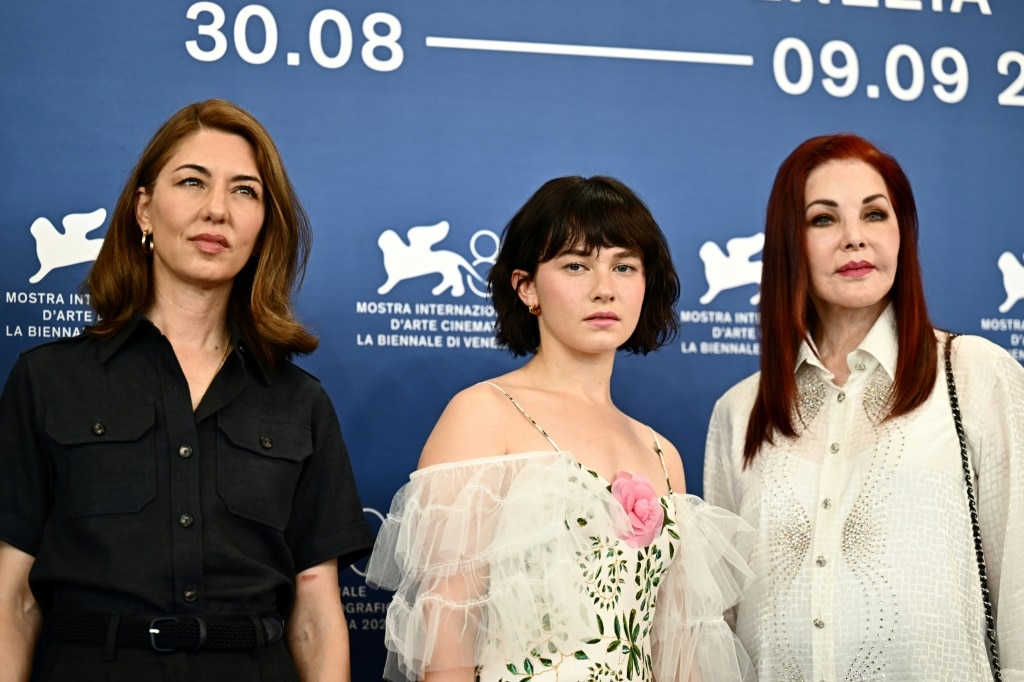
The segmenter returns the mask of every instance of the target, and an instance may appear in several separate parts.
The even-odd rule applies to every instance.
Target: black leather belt
[[[284,630],[283,620],[278,616],[241,616],[221,617],[182,615],[143,618],[133,615],[94,613],[53,613],[47,622],[48,636],[56,641],[110,647],[150,648],[158,652],[209,650],[232,651],[252,651],[277,642],[282,638]]]

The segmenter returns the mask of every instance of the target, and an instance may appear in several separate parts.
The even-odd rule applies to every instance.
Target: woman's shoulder
[[[88,383],[97,380],[97,373],[102,371],[102,345],[110,342],[99,339],[87,334],[80,334],[73,337],[64,338],[40,344],[25,350],[20,353],[12,368],[12,374],[16,371],[25,372],[36,380],[48,381],[47,377],[52,378],[59,376],[65,381],[84,381]]]
[[[318,376],[308,369],[295,363],[293,359],[286,359],[278,362],[273,371],[277,378],[307,384],[321,385],[321,381]],[[242,353],[244,356],[245,352],[243,349]]]
[[[964,372],[969,374],[982,373],[1011,374],[1024,376],[1024,367],[1007,350],[986,338],[975,335],[960,335],[953,342],[951,354],[953,369],[958,372]],[[942,352],[940,347],[940,360]]]
[[[83,333],[75,336],[57,339],[36,345],[21,352],[20,356],[29,362],[47,362],[57,358],[70,357],[83,352],[94,351],[109,341],[97,338],[87,333]]]
[[[748,415],[756,399],[760,381],[760,372],[758,371],[737,382],[725,391],[715,403],[715,411],[729,413],[738,412],[744,415]]]
[[[501,408],[509,406],[509,398],[499,382],[500,378],[496,378],[483,381],[464,388],[454,395],[449,401],[445,411],[460,414],[464,412],[469,412],[479,416],[498,411]]]
[[[521,418],[510,403],[510,398],[495,380],[472,385],[456,393],[448,402],[424,446],[420,461],[419,468],[448,463],[502,456],[507,454],[508,424],[512,418]]]
[[[672,441],[655,429],[649,425],[639,421],[634,418],[630,417],[637,429],[652,435],[658,447],[662,450],[666,457],[679,456],[678,450]]]
[[[966,355],[968,360],[989,360],[1010,355],[1005,349],[987,338],[978,335],[968,334],[958,334],[953,341],[953,354]],[[944,334],[939,338],[944,340]]]
[[[290,360],[279,361],[273,368],[265,370],[262,365],[243,351],[239,356],[250,376],[258,379],[247,385],[254,391],[248,394],[261,405],[265,402],[283,413],[300,414],[308,410],[314,413],[335,412],[334,401],[318,376]]]
[[[462,427],[477,425],[486,430],[490,430],[509,419],[514,413],[513,399],[496,380],[492,379],[469,386],[456,393],[448,402],[437,424],[450,423]]]

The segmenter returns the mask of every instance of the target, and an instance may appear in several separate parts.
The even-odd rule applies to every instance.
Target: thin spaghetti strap
[[[530,421],[539,432],[548,442],[552,446],[556,452],[561,452],[557,445],[546,432],[516,401],[511,395],[500,386],[490,381],[482,383],[492,386],[508,398],[515,407],[526,419]]]
[[[648,426],[654,441],[654,449],[659,458],[665,477],[669,493],[673,492],[672,486],[665,462],[663,452],[660,445],[660,442],[656,433],[652,428]]]

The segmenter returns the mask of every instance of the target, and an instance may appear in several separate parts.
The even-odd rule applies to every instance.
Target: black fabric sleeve
[[[47,458],[41,446],[35,394],[28,360],[22,355],[12,369],[0,398],[0,539],[22,551],[34,556],[38,555],[45,522],[52,504],[52,476]]]
[[[306,461],[297,486],[293,510],[286,534],[286,539],[292,551],[297,573],[333,558],[337,558],[339,571],[370,552],[374,540],[373,533],[365,519],[348,453],[333,405],[323,388],[319,386],[319,392],[312,404],[311,424],[313,440],[313,453]]]

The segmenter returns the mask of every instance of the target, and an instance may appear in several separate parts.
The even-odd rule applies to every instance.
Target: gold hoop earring
[[[151,231],[144,231],[142,234],[141,242],[144,253],[148,256],[153,254],[154,247],[153,236]]]
[[[529,306],[528,310],[531,315],[538,316],[540,315],[541,309],[539,305],[535,304],[536,305]]]

